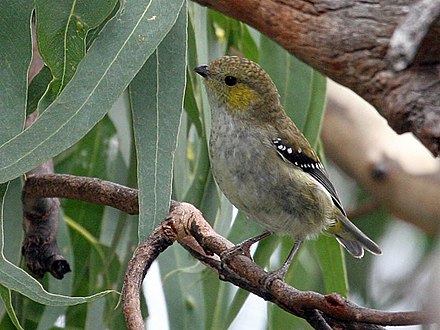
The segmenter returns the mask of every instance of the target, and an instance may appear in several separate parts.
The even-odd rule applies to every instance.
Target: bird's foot
[[[243,255],[251,259],[252,259],[250,252],[250,245],[246,244],[242,244],[247,242],[246,241],[244,242],[236,245],[227,250],[220,255],[222,262],[226,262],[229,259],[235,256],[239,255]]]
[[[227,250],[220,255],[221,260],[223,264],[229,259],[234,256],[241,255],[242,255],[246,256],[252,260],[250,249],[252,245],[269,236],[271,233],[267,231],[259,235],[248,239],[239,244],[238,244]]]
[[[294,257],[299,249],[303,241],[302,239],[297,239],[286,260],[282,266],[277,270],[269,273],[265,280],[264,285],[265,289],[268,290],[273,282],[273,281],[278,279],[282,281],[284,281],[284,279],[289,268],[292,262]]]
[[[264,282],[264,288],[267,290],[269,290],[271,285],[272,285],[273,281],[278,280],[284,281],[284,279],[289,268],[289,266],[288,264],[284,264],[282,267],[275,271],[269,272]]]

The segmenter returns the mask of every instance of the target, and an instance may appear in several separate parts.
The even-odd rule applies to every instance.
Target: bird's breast
[[[231,203],[269,230],[276,233],[285,233],[304,238],[318,233],[328,225],[328,209],[333,208],[327,195],[323,193],[313,180],[309,180],[306,173],[281,159],[270,142],[272,137],[265,136],[269,133],[251,126],[245,122],[233,118],[226,112],[213,113],[210,146],[211,163],[214,176],[220,188]]]

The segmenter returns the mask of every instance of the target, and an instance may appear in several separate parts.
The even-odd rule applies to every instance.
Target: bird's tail
[[[374,254],[378,255],[382,254],[380,247],[360,230],[345,216],[341,213],[337,212],[336,221],[334,225],[327,229],[328,232],[334,235],[340,244],[353,256],[357,258],[362,258],[364,254],[364,249]]]

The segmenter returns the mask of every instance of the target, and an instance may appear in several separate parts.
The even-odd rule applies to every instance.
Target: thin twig
[[[144,323],[141,312],[140,301],[140,295],[142,282],[146,274],[152,263],[159,255],[162,252],[176,240],[176,237],[173,230],[168,230],[165,224],[158,227],[151,233],[146,241],[137,247],[132,258],[128,263],[124,283],[122,295],[123,299],[122,304],[123,313],[128,329],[144,329]]]

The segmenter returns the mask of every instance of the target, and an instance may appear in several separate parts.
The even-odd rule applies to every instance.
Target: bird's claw
[[[247,246],[242,244],[238,244],[223,252],[220,256],[222,263],[226,262],[226,261],[232,257],[239,255],[243,255],[251,259],[252,261],[252,258],[250,252],[250,247]]]
[[[279,280],[284,281],[285,276],[287,272],[288,267],[284,267],[284,266],[279,269],[275,271],[269,272],[264,282],[264,288],[267,290],[269,290],[272,284],[275,280]]]

